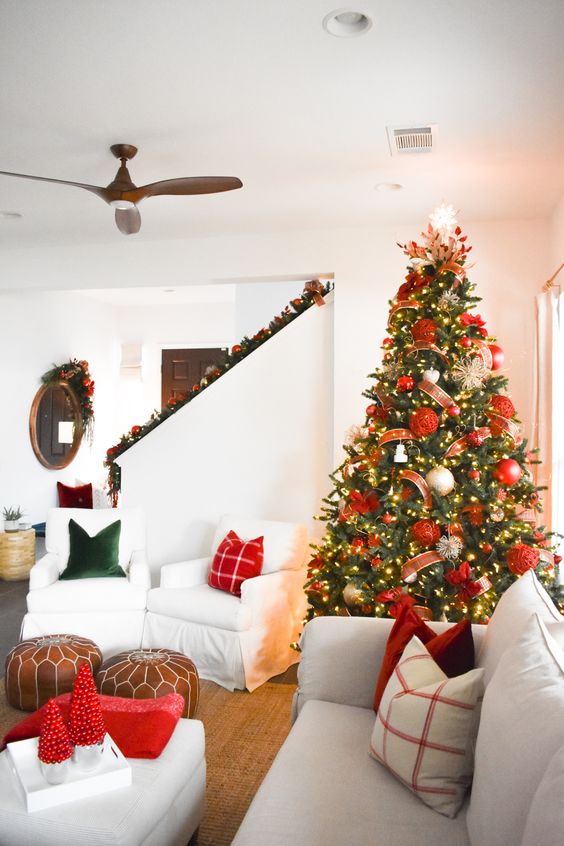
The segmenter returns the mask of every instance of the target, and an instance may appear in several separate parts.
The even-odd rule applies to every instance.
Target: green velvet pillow
[[[124,571],[119,565],[119,541],[122,521],[118,520],[103,529],[92,538],[75,520],[69,519],[70,556],[66,568],[60,576],[60,580],[69,580],[86,578],[117,577],[127,577]]]

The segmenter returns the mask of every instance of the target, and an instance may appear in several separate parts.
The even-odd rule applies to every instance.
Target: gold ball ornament
[[[426,481],[432,491],[442,496],[448,495],[454,489],[455,483],[454,476],[448,468],[439,465],[430,470],[426,475]]]
[[[490,512],[490,516],[491,520],[498,523],[504,520],[505,515],[504,510],[498,507],[493,507]]]
[[[362,590],[359,585],[353,582],[349,582],[343,590],[343,599],[348,606],[356,606],[361,605],[364,601],[364,595]]]

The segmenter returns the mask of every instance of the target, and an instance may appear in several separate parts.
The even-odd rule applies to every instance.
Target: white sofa
[[[476,747],[474,780],[470,799],[453,820],[430,809],[367,753],[375,716],[372,707],[375,681],[393,620],[329,617],[316,618],[304,628],[298,690],[294,699],[294,725],[253,801],[234,840],[232,846],[411,846],[561,846],[564,839],[564,621],[531,571],[505,592],[488,626],[473,626],[478,666],[483,667],[486,686]],[[431,624],[439,632],[449,624]]]
[[[22,624],[22,639],[57,633],[70,633],[90,638],[100,647],[105,659],[123,650],[140,647],[144,626],[147,596],[150,585],[150,573],[145,553],[145,521],[142,509],[86,509],[54,508],[48,510],[46,522],[46,554],[30,570],[30,588],[27,598],[27,611]],[[126,573],[127,578],[94,578],[60,581],[59,576],[67,566],[70,546],[68,525],[71,518],[92,536],[117,520],[121,521],[119,545],[119,563]]]

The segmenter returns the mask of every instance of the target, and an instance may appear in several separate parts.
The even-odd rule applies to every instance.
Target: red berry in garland
[[[422,519],[415,522],[411,528],[411,532],[413,537],[421,546],[428,547],[435,545],[438,541],[441,535],[441,529],[437,523],[428,519]]]
[[[409,419],[409,427],[413,433],[419,437],[425,437],[433,433],[438,429],[439,423],[439,419],[436,413],[432,408],[424,406],[412,412]]]
[[[73,753],[73,747],[59,707],[55,700],[51,698],[46,705],[41,727],[38,745],[38,756],[41,761],[47,764],[53,764],[60,763],[70,758]]]
[[[79,670],[75,682],[71,699],[69,717],[69,733],[74,745],[83,746],[98,744],[103,741],[106,731],[98,695],[89,663],[83,663]]]
[[[398,378],[396,385],[397,390],[402,393],[407,393],[412,391],[415,385],[414,379],[410,375],[406,375]]]
[[[434,343],[436,338],[437,326],[433,320],[429,319],[420,319],[411,327],[411,331],[414,341],[424,341],[430,343]]]
[[[536,568],[539,562],[539,551],[524,544],[517,544],[508,551],[506,557],[509,569],[516,575],[523,575],[527,570]]]

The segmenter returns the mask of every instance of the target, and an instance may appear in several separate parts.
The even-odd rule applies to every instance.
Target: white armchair
[[[150,585],[150,574],[145,555],[145,521],[141,509],[105,509],[101,510],[54,508],[48,511],[46,523],[46,555],[37,562],[30,572],[30,590],[27,596],[27,610],[22,627],[22,639],[57,633],[68,633],[90,638],[95,641],[106,659],[122,650],[141,647],[147,595]],[[81,526],[92,536],[117,520],[121,520],[119,547],[119,563],[126,573],[127,578],[92,578],[60,581],[59,576],[66,567],[69,556],[69,534],[68,525],[71,518]]]
[[[282,672],[299,660],[299,655],[290,646],[299,636],[307,602],[304,590],[308,544],[306,527],[301,525],[228,516],[221,518],[214,537],[211,556],[162,566],[160,587],[149,591],[143,646],[172,648],[186,654],[194,661],[201,677],[212,680],[230,690],[247,688],[251,691],[273,676]],[[264,561],[261,575],[244,581],[241,587],[241,597],[210,587],[207,582],[213,556],[219,544],[232,528],[244,540],[264,536]]]

